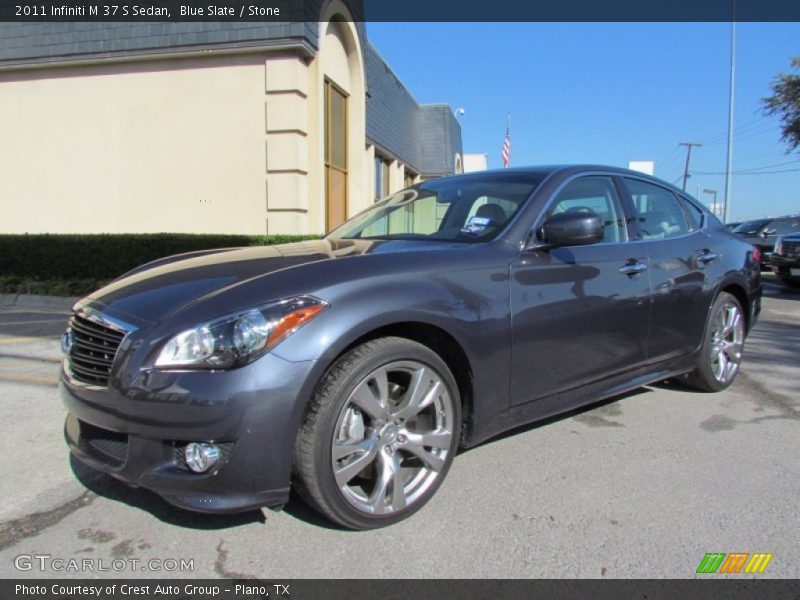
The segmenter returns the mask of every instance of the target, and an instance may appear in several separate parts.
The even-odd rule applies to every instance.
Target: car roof
[[[638,171],[612,166],[586,163],[584,164],[563,164],[528,166],[494,169],[452,175],[428,181],[447,179],[452,177],[481,179],[479,178],[486,177],[502,179],[504,174],[510,176],[523,174],[538,175],[545,177],[554,174],[558,174],[566,177],[586,172],[600,172],[638,178],[651,181],[655,184],[667,187],[674,192],[686,196],[690,195],[686,192],[681,190],[668,182],[651,175]]]

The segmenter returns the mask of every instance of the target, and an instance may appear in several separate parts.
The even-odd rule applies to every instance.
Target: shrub
[[[137,266],[166,256],[199,250],[236,247],[278,244],[317,238],[322,236],[193,234],[162,234],[21,234],[0,234],[0,292],[53,294],[58,295],[79,295],[88,292]]]

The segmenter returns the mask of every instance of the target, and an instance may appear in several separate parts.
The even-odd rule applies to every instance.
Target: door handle
[[[626,275],[631,276],[644,272],[648,269],[647,265],[638,261],[634,259],[630,259],[628,263],[619,269],[619,272]]]
[[[707,249],[705,249],[697,253],[697,261],[703,264],[708,264],[716,261],[719,257],[719,255]]]

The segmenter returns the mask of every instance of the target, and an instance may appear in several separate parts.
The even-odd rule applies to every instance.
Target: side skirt
[[[508,430],[574,410],[630,391],[646,385],[684,374],[692,370],[696,364],[697,354],[693,354],[653,365],[648,365],[639,369],[538,399],[510,408],[495,415],[483,423],[475,423],[469,439],[463,444],[464,448],[472,447]]]

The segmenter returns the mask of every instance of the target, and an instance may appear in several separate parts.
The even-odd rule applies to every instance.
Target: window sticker
[[[485,230],[491,223],[492,219],[487,217],[480,217],[472,216],[461,230],[462,233],[472,235],[479,235],[483,234]]]

